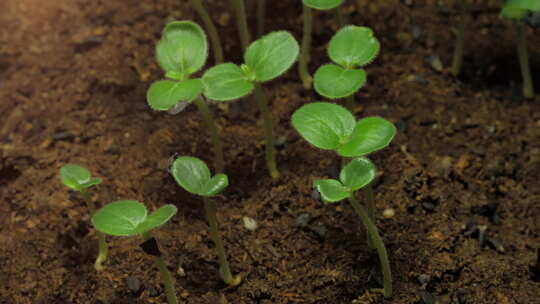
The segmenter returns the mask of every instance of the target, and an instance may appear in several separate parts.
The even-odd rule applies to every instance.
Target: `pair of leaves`
[[[222,190],[228,186],[228,179],[227,175],[221,173],[217,174],[212,177],[208,166],[201,160],[194,157],[185,156],[177,158],[174,162],[171,169],[171,173],[178,184],[187,191],[194,194],[202,196],[213,196],[219,194]]]
[[[335,104],[323,102],[314,102],[303,106],[294,112],[292,116],[292,125],[306,141],[321,149],[328,150],[334,150],[340,155],[346,157],[356,157],[365,155],[386,147],[392,140],[396,133],[396,128],[391,122],[379,117],[369,117],[356,121],[355,117],[345,108]]]
[[[200,79],[192,79],[188,80],[189,76],[202,68],[206,61],[208,56],[208,45],[205,33],[199,25],[190,21],[176,21],[168,24],[162,32],[162,36],[156,48],[158,65],[165,71],[166,76],[172,80],[161,80],[152,84],[147,93],[147,100],[150,107],[155,110],[165,111],[170,109],[180,102],[184,102],[189,103],[200,95],[203,87]]]
[[[501,12],[501,16],[508,19],[521,20],[527,17],[528,14],[534,12],[540,12],[540,1],[536,0],[504,0],[502,5]]]
[[[73,164],[65,164],[60,170],[60,177],[63,184],[68,187],[72,189],[80,192],[95,185],[99,184],[103,181],[99,178],[93,178],[89,170],[81,166]]]
[[[356,68],[369,64],[378,55],[380,48],[380,43],[374,36],[373,31],[369,28],[350,25],[339,30],[332,38],[329,44],[328,51],[328,55],[334,63],[321,66],[316,72],[314,76],[314,88],[320,95],[334,99],[346,97],[352,95],[366,83],[366,72],[362,69]]]
[[[334,179],[326,179],[315,181],[315,188],[319,191],[324,202],[335,202],[340,201],[351,196],[353,192],[362,188],[370,183],[376,177],[376,169],[373,163],[368,159],[364,157],[358,157],[360,158],[355,158],[344,167],[340,172],[339,181]]]
[[[287,71],[297,59],[299,52],[299,46],[296,40],[289,32],[283,31],[276,31],[268,34],[250,44],[244,54],[244,59],[245,63],[240,66],[230,63],[219,64],[211,68],[205,72],[202,78],[204,89],[204,95],[208,98],[213,100],[222,101],[234,100],[247,95],[253,90],[255,81],[261,83],[274,79]]]
[[[92,223],[97,230],[110,235],[117,236],[130,236],[144,233],[164,224],[177,212],[177,208],[169,204],[161,207],[153,213],[149,215],[147,210],[143,203],[133,200],[121,200],[109,204],[98,210],[92,218]]]
[[[323,10],[327,10],[335,8],[342,4],[345,0],[303,0],[304,5],[314,9]]]

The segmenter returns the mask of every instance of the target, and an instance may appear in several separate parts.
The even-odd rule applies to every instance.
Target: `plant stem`
[[[179,303],[176,296],[176,293],[173,286],[173,281],[172,276],[165,263],[161,255],[156,255],[158,256],[154,256],[154,260],[158,269],[160,273],[161,279],[165,287],[166,296],[169,304],[177,304]],[[151,237],[148,231],[142,234],[144,240],[146,241],[150,239]]]
[[[265,155],[267,167],[270,175],[274,179],[279,177],[279,172],[277,168],[275,156],[274,138],[273,131],[272,119],[263,89],[259,83],[255,83],[255,97],[260,110],[261,114],[263,118],[264,126],[264,131],[266,139],[265,150]]]
[[[374,193],[371,184],[369,184],[362,188],[362,189],[364,197],[368,216],[372,222],[375,222],[375,210]],[[369,243],[370,248],[375,248],[373,239],[372,238],[369,232],[367,234],[368,245]]]
[[[95,261],[94,266],[97,271],[101,271],[104,269],[103,262],[107,259],[108,253],[108,247],[106,241],[105,234],[97,230],[96,229],[96,233],[98,240],[98,255]],[[92,218],[96,211],[96,206],[91,200],[88,193],[88,189],[82,189],[81,192],[83,199],[87,205],[90,212],[90,215]]]
[[[207,31],[210,37],[211,42],[214,53],[215,63],[218,64],[223,62],[223,51],[217,30],[209,14],[203,5],[201,0],[191,0],[192,5],[199,15],[204,23]]]
[[[388,298],[392,296],[392,284],[391,271],[387,252],[384,244],[380,236],[377,228],[372,220],[370,219],[368,214],[363,206],[359,204],[359,203],[354,196],[352,192],[349,200],[352,206],[366,228],[372,239],[375,247],[378,253],[383,275],[383,282],[384,288],[383,293],[385,298]]]
[[[521,69],[523,81],[523,93],[525,98],[533,98],[535,94],[533,85],[532,78],[530,71],[525,33],[524,21],[516,21],[515,25],[517,37],[517,49],[518,57]]]
[[[237,24],[238,29],[242,46],[244,51],[246,50],[249,45],[250,40],[250,36],[247,25],[247,19],[245,9],[244,0],[232,0],[232,4],[234,8],[236,16]]]
[[[225,283],[229,285],[234,286],[238,285],[241,281],[241,276],[233,277],[231,272],[229,264],[227,259],[227,255],[221,238],[217,227],[216,210],[215,205],[211,199],[207,197],[203,197],[204,206],[206,215],[209,225],[210,234],[218,252],[218,259],[220,266],[220,274]]]
[[[258,37],[261,37],[264,33],[265,18],[266,12],[266,0],[258,0],[257,3],[257,33]]]
[[[224,170],[224,164],[223,147],[215,121],[213,116],[208,106],[201,96],[199,95],[194,101],[201,115],[207,126],[208,131],[210,134],[213,145],[214,151],[214,165],[217,173],[222,173]]]
[[[355,102],[354,97],[354,93],[349,96],[346,97],[346,106],[349,111],[354,115]]]
[[[303,33],[301,50],[299,58],[299,62],[298,67],[299,75],[303,83],[305,89],[310,89],[313,80],[311,75],[309,73],[307,66],[310,60],[310,49],[312,37],[313,15],[312,9],[304,4],[303,6]]]
[[[463,60],[464,44],[464,37],[467,18],[468,14],[469,6],[468,0],[461,0],[460,14],[458,27],[456,35],[456,42],[454,50],[451,69],[451,73],[455,76],[458,76],[460,72]]]
[[[338,6],[334,9],[333,9],[335,21],[338,27],[338,29],[343,27],[345,24],[345,18],[342,12],[341,6],[342,5]]]

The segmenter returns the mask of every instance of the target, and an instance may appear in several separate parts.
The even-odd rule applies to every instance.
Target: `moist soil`
[[[98,246],[88,211],[79,194],[68,190],[59,182],[59,168],[67,163],[83,164],[105,181],[90,192],[98,206],[120,199],[137,199],[153,209],[165,204],[175,204],[179,213],[167,224],[153,233],[174,276],[178,297],[186,303],[454,303],[540,303],[540,270],[537,266],[540,238],[540,98],[521,98],[521,80],[511,24],[498,17],[498,1],[475,1],[468,29],[463,71],[459,79],[450,75],[448,68],[455,41],[453,31],[459,7],[457,1],[345,1],[344,12],[350,23],[372,27],[382,46],[380,56],[366,68],[369,81],[356,96],[356,117],[379,115],[395,123],[399,133],[389,147],[371,156],[380,173],[375,188],[378,226],[389,252],[394,279],[394,297],[382,299],[378,256],[368,247],[362,225],[348,203],[322,204],[311,186],[316,179],[337,176],[340,159],[332,153],[319,151],[305,142],[291,127],[290,116],[300,105],[323,99],[312,90],[302,89],[295,67],[283,77],[264,85],[274,118],[280,178],[271,180],[264,164],[264,144],[260,118],[253,97],[226,104],[212,105],[223,139],[230,186],[215,199],[218,209],[219,228],[229,253],[232,271],[245,277],[241,286],[229,288],[218,277],[217,255],[210,240],[201,200],[178,187],[167,170],[171,157],[190,154],[211,162],[212,152],[205,126],[194,106],[176,115],[150,111],[144,95],[151,82],[164,77],[155,60],[154,47],[166,22],[187,19],[200,21],[186,1],[2,0],[0,4],[0,303],[162,303],[166,301],[152,258],[140,249],[141,238],[109,237],[110,254],[105,271],[98,273],[92,268]],[[228,1],[205,1],[217,24],[228,61],[240,62],[241,54],[233,11]],[[266,30],[288,30],[301,39],[301,5],[295,1],[268,1]],[[317,11],[310,71],[329,61],[324,48],[336,29],[332,14]],[[540,89],[540,30],[527,29],[532,75]],[[255,3],[248,1],[249,24],[255,29]],[[258,223],[256,231],[247,230],[242,217],[250,217]]]

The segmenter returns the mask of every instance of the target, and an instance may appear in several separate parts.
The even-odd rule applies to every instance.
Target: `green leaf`
[[[147,219],[147,210],[143,203],[133,200],[121,200],[108,204],[96,212],[92,218],[92,223],[97,230],[110,235],[117,236],[128,236],[138,234],[137,227]]]
[[[147,100],[150,107],[155,110],[166,111],[170,109],[179,102],[190,102],[198,96],[202,91],[202,81],[199,79],[189,79],[191,80],[181,81],[161,80],[153,83],[147,92]]]
[[[254,88],[254,84],[249,81],[247,76],[239,66],[231,63],[223,63],[215,66],[207,70],[202,77],[203,85],[203,94],[208,98],[212,100],[223,101],[238,99],[251,93]]]
[[[328,10],[336,7],[342,4],[344,0],[303,0],[303,4],[311,8],[322,10]]]
[[[325,179],[321,180],[317,180],[314,185],[321,195],[322,200],[327,203],[332,202],[337,202],[349,197],[350,197],[351,193],[338,181],[333,179]]]
[[[535,12],[540,11],[540,1],[536,0],[504,0],[501,10],[501,16],[508,19],[515,19],[520,20],[525,18],[531,12]]]
[[[168,24],[162,32],[162,37],[156,48],[157,54],[157,60],[161,68],[170,75],[174,75],[169,72],[175,72],[185,77],[190,75],[202,68],[208,56],[208,47],[205,33],[199,25],[190,21],[176,21]]]
[[[352,159],[341,171],[340,174],[340,180],[346,188],[347,187],[351,191],[355,191],[362,188],[367,185],[375,178],[376,174],[376,169],[373,163],[368,159],[364,157],[361,157]]]
[[[256,82],[265,82],[273,79],[279,76],[288,70],[297,59],[299,52],[299,46],[297,41],[289,32],[283,31],[276,31],[268,34],[250,44],[244,55],[245,63],[254,74]]]
[[[209,169],[203,161],[194,157],[184,156],[176,159],[173,163],[171,170],[172,175],[178,184],[188,192],[202,196],[213,196],[220,193],[225,188],[228,186],[228,177],[224,174],[218,174],[212,177]]]
[[[380,48],[380,43],[374,36],[373,32],[370,28],[351,25],[343,28],[334,35],[329,43],[328,52],[329,57],[335,62],[348,69],[365,65],[373,61],[379,52]]]
[[[157,210],[148,216],[147,216],[146,220],[137,226],[136,231],[139,234],[149,231],[166,223],[170,218],[176,214],[177,208],[173,205],[169,204],[161,207]]]
[[[346,142],[353,131],[356,122],[354,117],[348,110],[341,106],[330,103],[322,102],[314,102],[303,106],[294,112],[291,119],[293,126],[304,139],[313,145],[321,149],[332,150],[336,149]]]
[[[60,177],[63,184],[68,187],[74,190],[79,191],[101,183],[102,180],[98,178],[93,178],[89,170],[81,166],[73,164],[65,164],[60,170]]]
[[[334,99],[346,97],[352,95],[361,87],[366,83],[366,72],[361,69],[348,70],[333,64],[327,64],[320,67],[316,72],[314,76],[314,87],[318,94],[328,98]]]
[[[396,128],[392,123],[380,117],[370,117],[359,120],[356,124],[349,141],[345,144],[337,149],[337,153],[342,156],[349,157],[354,157],[363,156],[386,147],[393,139],[396,133]]]

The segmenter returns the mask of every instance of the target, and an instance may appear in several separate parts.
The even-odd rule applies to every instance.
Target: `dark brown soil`
[[[179,297],[189,304],[202,303],[429,303],[431,295],[441,303],[539,304],[540,283],[533,280],[540,241],[540,97],[528,101],[520,97],[521,77],[515,54],[514,35],[511,25],[497,16],[498,1],[475,1],[473,21],[469,30],[463,75],[457,80],[447,72],[453,47],[457,1],[414,0],[408,1],[346,1],[345,11],[350,23],[371,26],[383,45],[380,57],[368,67],[369,81],[357,96],[357,116],[380,115],[396,123],[400,132],[390,147],[372,156],[381,174],[375,186],[379,228],[389,251],[394,277],[395,296],[387,301],[377,292],[379,271],[377,255],[368,248],[359,220],[347,203],[324,205],[313,197],[312,184],[315,179],[335,174],[339,160],[335,155],[312,148],[293,130],[288,119],[301,104],[323,99],[301,87],[295,68],[285,76],[266,85],[280,145],[278,159],[282,177],[274,182],[267,174],[264,163],[264,146],[258,112],[252,98],[241,101],[241,112],[234,107],[213,107],[223,135],[230,187],[217,199],[219,226],[229,253],[233,271],[246,277],[238,288],[227,288],[217,275],[217,259],[209,237],[201,200],[181,190],[167,172],[168,160],[175,155],[193,155],[211,162],[212,154],[202,121],[194,106],[175,116],[151,111],[146,104],[145,92],[151,82],[163,76],[154,59],[154,46],[164,25],[171,20],[198,19],[186,1],[1,0],[0,11],[0,303],[162,303],[166,300],[151,258],[139,249],[140,238],[110,238],[110,255],[106,272],[96,273],[93,267],[97,244],[87,209],[78,194],[70,192],[59,181],[59,168],[68,162],[83,164],[105,181],[91,192],[99,206],[125,197],[145,202],[150,209],[172,202],[180,211],[172,221],[154,233],[173,272]],[[300,1],[269,1],[267,30],[288,29],[300,40],[302,26]],[[215,1],[210,13],[217,21],[228,59],[237,62],[242,58],[230,1]],[[317,12],[311,70],[328,61],[323,48],[335,30],[331,14]],[[527,30],[533,78],[540,90],[540,31]],[[133,294],[124,281],[131,275],[143,283],[141,294]],[[257,231],[248,231],[241,220],[246,215],[259,223]],[[305,228],[295,226],[298,217],[305,212],[313,218]],[[436,55],[446,66],[437,72],[429,62]],[[482,247],[474,223],[486,231],[487,240]],[[383,218],[382,211],[393,207],[396,216]],[[247,1],[249,15],[254,16],[254,1]]]

